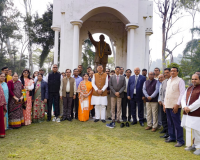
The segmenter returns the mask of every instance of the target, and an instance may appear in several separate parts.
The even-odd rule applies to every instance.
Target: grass
[[[72,122],[65,121],[60,123],[52,122],[45,122],[38,124],[31,124],[30,126],[26,126],[19,129],[11,130],[6,131],[6,138],[0,140],[0,160],[12,159],[39,160],[46,160],[51,159],[55,160],[66,159],[88,160],[101,159],[105,160],[109,159],[116,160],[124,160],[128,159],[143,160],[181,160],[185,159],[190,160],[200,159],[200,156],[196,156],[191,152],[185,151],[183,147],[178,148],[174,147],[175,143],[165,143],[163,139],[159,138],[159,130],[155,133],[146,130],[138,124],[133,126],[121,128],[119,124],[116,124],[116,128],[112,129],[108,128],[101,122],[94,123],[93,121],[81,122],[77,120],[73,120]]]

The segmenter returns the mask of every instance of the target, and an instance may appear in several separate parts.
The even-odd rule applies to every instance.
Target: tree
[[[170,39],[175,35],[180,32],[180,28],[178,29],[174,32],[173,33],[172,28],[177,21],[184,16],[178,16],[179,14],[179,8],[180,10],[179,4],[179,0],[157,0],[159,1],[155,1],[155,2],[157,5],[159,12],[158,14],[162,20],[162,71],[164,71],[164,69],[166,66],[166,55],[167,44]],[[175,44],[175,48],[179,44]],[[170,51],[173,51],[169,49],[167,49]]]
[[[88,66],[94,66],[94,62],[95,52],[94,52],[91,50],[92,44],[90,40],[91,39],[86,39],[84,42],[83,48],[84,52],[82,52],[82,61],[83,69],[83,73],[86,73],[87,70],[86,70]]]
[[[40,59],[39,65],[40,67],[44,65],[43,64],[46,58],[50,52],[54,45],[54,32],[51,28],[52,23],[53,11],[53,5],[51,4],[47,7],[47,11],[42,15],[42,19],[41,17],[40,19],[37,13],[34,18],[34,21],[33,26],[34,24],[32,35],[33,39],[33,43],[40,45],[42,47],[42,51],[39,59]]]

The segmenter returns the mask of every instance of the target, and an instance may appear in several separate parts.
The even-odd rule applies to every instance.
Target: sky
[[[183,37],[183,43],[178,47],[174,50],[173,55],[176,56],[179,54],[182,54],[183,51],[187,42],[191,40],[191,37],[190,28],[192,28],[192,18],[186,11],[182,10],[181,12],[184,16],[183,18],[179,20],[173,28],[173,31],[175,31],[179,28],[181,28],[181,32],[173,37],[169,42],[168,45],[168,49],[172,49],[176,43],[180,43]],[[159,11],[157,11],[157,7],[155,3],[154,4],[153,23],[153,35],[150,36],[151,59],[154,61],[157,59],[161,59],[162,57],[161,53],[162,49],[162,29],[161,31],[162,19],[155,13]],[[47,6],[49,3],[53,3],[53,0],[32,0],[32,13],[38,12],[40,16],[41,15],[46,11]],[[25,13],[25,10],[23,4],[23,0],[13,0],[14,3],[17,8],[23,13]],[[195,26],[200,26],[200,16],[199,12],[196,16],[195,21]],[[98,40],[99,38],[99,34],[95,34],[93,39]],[[109,38],[107,37],[105,38],[106,42],[110,42]]]

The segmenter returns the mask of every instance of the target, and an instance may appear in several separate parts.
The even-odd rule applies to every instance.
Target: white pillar
[[[52,26],[51,28],[55,31],[54,40],[54,64],[58,64],[58,45],[59,35],[60,27],[56,27]]]
[[[145,47],[145,67],[149,73],[149,68],[150,70],[149,65],[149,36],[153,33],[151,32],[146,32],[145,40],[146,38]]]
[[[127,53],[127,67],[132,70],[134,69],[131,64],[133,64],[134,60],[134,55],[135,49],[134,51],[135,44],[134,46],[135,34],[135,29],[138,28],[138,25],[130,24],[128,24],[126,25],[128,33],[128,37],[127,48],[128,48]]]
[[[78,67],[79,57],[79,43],[80,31],[80,27],[81,27],[83,22],[81,20],[78,20],[74,21],[70,21],[70,22],[74,27],[73,43],[73,69]]]

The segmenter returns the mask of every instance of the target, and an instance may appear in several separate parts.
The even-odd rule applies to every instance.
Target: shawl
[[[0,84],[0,107],[3,106],[3,108],[6,112],[7,111],[6,104],[7,104],[6,101],[4,94],[4,92],[2,87]]]

